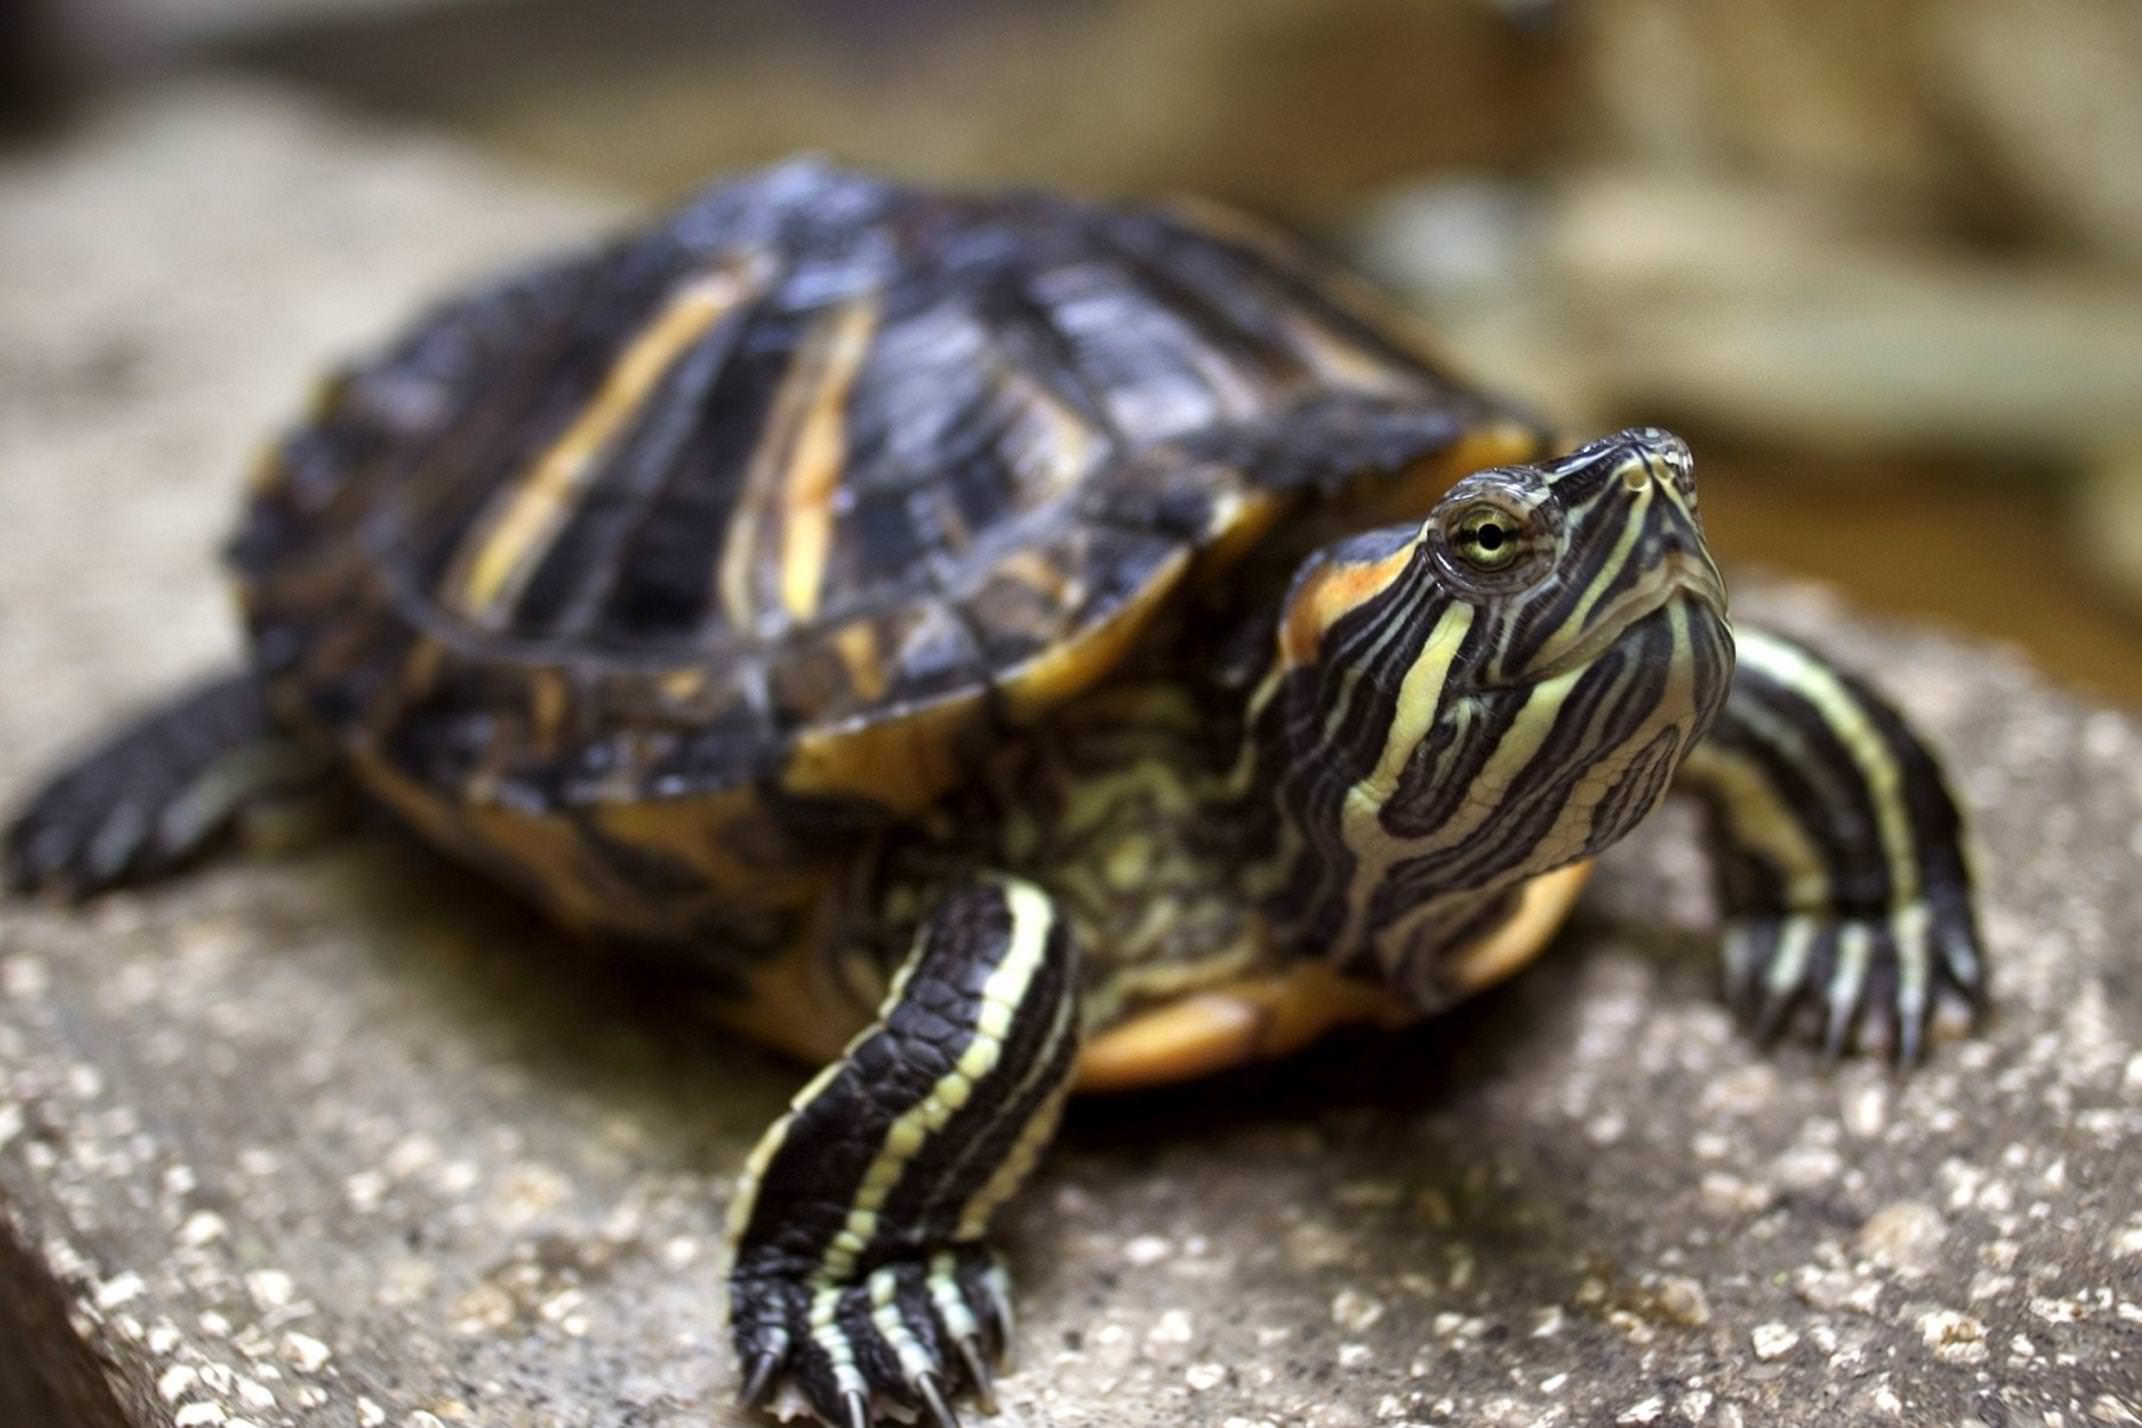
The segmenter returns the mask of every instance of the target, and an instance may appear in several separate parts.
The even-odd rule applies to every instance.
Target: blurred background
[[[287,92],[293,104],[449,136],[481,155],[651,209],[717,172],[806,148],[932,180],[1031,180],[1113,195],[1197,190],[1284,220],[1357,264],[1428,316],[1465,367],[1528,398],[1576,435],[1641,419],[1683,429],[1704,459],[1707,521],[1728,560],[1821,577],[1863,604],[2016,642],[2067,682],[2142,707],[2142,5],[2130,0],[1034,0],[159,0],[0,0],[0,165],[34,165],[115,108],[207,75]]]

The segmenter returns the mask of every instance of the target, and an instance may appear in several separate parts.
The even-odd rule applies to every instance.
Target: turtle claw
[[[1856,1006],[1849,1002],[1832,1001],[1825,1024],[1821,1050],[1822,1058],[1826,1065],[1834,1065],[1840,1062],[1851,1043],[1856,1017]]]
[[[961,1337],[953,1341],[967,1371],[970,1384],[984,1412],[993,1416],[998,1410],[993,1372],[979,1346],[970,1338]]]
[[[1982,964],[1972,923],[1929,901],[1917,901],[1884,913],[1794,913],[1740,918],[1728,931],[1725,963],[1728,997],[1766,1045],[1792,1025],[1809,1023],[1825,1060],[1835,1062],[1849,1051],[1885,1047],[1899,1066],[1910,1067],[1922,1062],[1937,1011],[1955,1005],[1974,1015],[1983,1002]]]
[[[740,1407],[754,1409],[762,1406],[774,1385],[776,1377],[784,1362],[785,1353],[762,1351],[749,1362],[737,1400]]]
[[[1802,989],[1797,986],[1785,990],[1769,987],[1764,988],[1754,1018],[1752,1031],[1757,1041],[1764,1046],[1772,1045],[1776,1042],[1788,1015],[1799,1004]]]
[[[961,1428],[960,1420],[945,1398],[940,1381],[935,1374],[925,1373],[916,1380],[915,1386],[929,1411],[933,1428]]]
[[[811,1274],[744,1274],[732,1279],[732,1320],[743,1376],[738,1402],[746,1408],[765,1408],[784,1381],[792,1383],[815,1416],[835,1428],[877,1428],[885,1409],[902,1419],[918,1418],[930,1428],[961,1428],[951,1399],[962,1387],[971,1388],[986,1413],[997,1411],[989,1360],[1002,1356],[1011,1332],[1008,1279],[988,1249],[975,1243],[930,1255],[884,1263],[848,1282],[826,1283]]]
[[[1003,1277],[992,1265],[985,1300],[988,1326],[994,1355],[1000,1359],[1008,1357],[1015,1339],[1015,1316],[1008,1294],[999,1282]]]

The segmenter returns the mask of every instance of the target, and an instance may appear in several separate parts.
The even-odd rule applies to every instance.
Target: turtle
[[[1701,522],[1689,445],[1641,426],[1562,450],[1528,408],[1463,379],[1393,305],[1280,230],[1205,202],[1097,202],[1039,188],[937,190],[801,159],[719,181],[641,229],[518,266],[446,299],[320,386],[309,411],[264,452],[228,552],[247,636],[245,658],[93,745],[31,796],[6,833],[5,872],[15,890],[76,898],[180,870],[272,810],[348,791],[597,940],[683,958],[728,1026],[820,1067],[751,1153],[730,1204],[729,1318],[743,1403],[862,1428],[888,1417],[952,1426],[1014,1341],[1010,1282],[987,1228],[1045,1151],[1069,1093],[1148,1086],[1293,1052],[1340,1024],[1412,1025],[1509,976],[1549,942],[1594,860],[1678,788],[1695,794],[1722,905],[1725,987],[1759,1029],[1811,1028],[1831,1054],[1864,1047],[1918,1060],[1937,1007],[1978,1008],[1986,980],[1962,815],[1928,743],[1875,688],[1794,638],[1733,623]]]

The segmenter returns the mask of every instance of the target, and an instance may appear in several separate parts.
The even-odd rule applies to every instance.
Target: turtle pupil
[[[1468,564],[1483,572],[1500,570],[1516,558],[1523,546],[1523,526],[1506,512],[1481,504],[1476,504],[1462,513],[1448,528],[1449,538],[1456,551]]]

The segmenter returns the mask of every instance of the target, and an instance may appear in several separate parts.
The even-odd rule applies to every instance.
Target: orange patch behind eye
[[[1366,564],[1329,562],[1309,574],[1297,588],[1286,611],[1280,634],[1282,658],[1288,667],[1300,667],[1312,663],[1324,633],[1341,617],[1382,593],[1403,572],[1414,556],[1417,544],[1410,541],[1386,557]]]
[[[1339,507],[1351,527],[1362,529],[1423,518],[1459,479],[1476,471],[1536,457],[1542,444],[1536,431],[1513,421],[1502,421],[1472,432],[1448,449],[1399,473],[1360,482],[1361,491],[1340,497]],[[1341,616],[1382,592],[1403,569],[1416,548],[1411,542],[1383,560],[1362,564],[1329,564],[1308,577],[1294,595],[1281,628],[1281,652],[1290,668],[1310,663],[1325,631]]]

